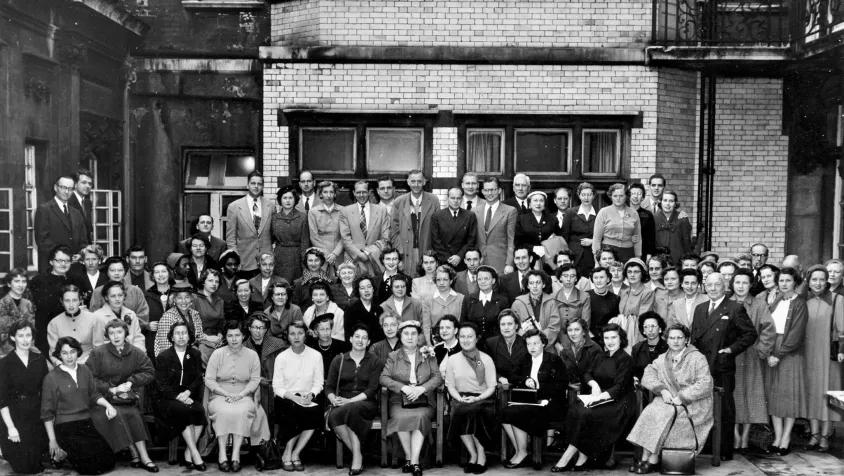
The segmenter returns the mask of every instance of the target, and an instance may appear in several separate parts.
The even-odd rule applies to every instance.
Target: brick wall
[[[346,45],[382,46],[387,45],[517,46],[523,47],[574,46],[613,47],[643,46],[650,36],[652,3],[648,1],[620,0],[534,0],[530,1],[508,0],[435,0],[423,2],[408,0],[295,0],[272,4],[272,44],[281,46]]]
[[[713,249],[724,257],[747,251],[749,245],[759,240],[770,247],[770,263],[780,263],[784,252],[787,197],[786,191],[787,177],[788,137],[782,134],[783,85],[781,79],[753,78],[717,78],[717,93],[713,227]]]

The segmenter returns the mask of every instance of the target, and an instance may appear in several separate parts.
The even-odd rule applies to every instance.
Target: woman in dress
[[[596,213],[592,204],[595,194],[594,186],[587,181],[578,185],[577,194],[581,204],[577,207],[571,207],[565,211],[565,217],[561,233],[574,255],[574,263],[580,275],[586,275],[594,266],[594,256],[592,249]]]
[[[344,261],[343,243],[341,238],[339,221],[341,213],[340,207],[335,204],[335,199],[337,188],[336,183],[329,181],[321,181],[316,188],[316,194],[322,201],[310,209],[308,213],[308,223],[311,246],[319,249],[325,256],[325,264],[324,269],[330,280],[336,279],[336,266]]]
[[[650,279],[647,269],[643,261],[637,258],[633,258],[624,264],[624,274],[627,279],[629,287],[620,291],[619,316],[610,320],[610,322],[620,325],[630,338],[625,350],[631,352],[632,346],[641,341],[642,337],[638,330],[638,317],[642,314],[653,309],[654,297],[654,292],[646,286]]]
[[[172,285],[168,292],[168,300],[173,303],[173,306],[166,310],[159,320],[155,337],[154,350],[156,357],[165,350],[172,344],[168,336],[170,328],[177,322],[184,322],[190,327],[194,340],[204,337],[204,333],[202,321],[198,312],[192,308],[193,296],[192,288],[188,283]]]
[[[398,333],[399,322],[397,317],[390,313],[384,312],[379,318],[381,329],[385,337],[381,340],[372,344],[368,350],[377,357],[379,362],[383,365],[386,361],[390,353],[398,349],[401,343]]]
[[[778,283],[780,270],[777,266],[770,264],[764,264],[759,270],[760,279],[762,283],[764,290],[758,294],[753,298],[754,302],[766,306],[770,308],[777,299],[779,294]]]
[[[358,298],[344,314],[344,329],[347,341],[350,339],[354,328],[359,324],[366,325],[368,330],[367,334],[371,343],[377,342],[383,339],[384,335],[380,325],[379,319],[382,312],[381,308],[375,302],[375,288],[376,284],[374,278],[367,276],[362,276],[356,280],[354,284],[355,292]]]
[[[200,291],[193,295],[193,308],[198,312],[202,322],[203,336],[197,339],[197,345],[203,357],[203,362],[207,362],[214,350],[223,344],[222,326],[226,318],[223,299],[216,295],[220,282],[220,272],[215,269],[204,269],[200,275],[198,282]]]
[[[154,347],[155,337],[157,333],[159,321],[163,315],[173,304],[169,299],[169,292],[173,282],[169,267],[162,261],[154,263],[151,267],[151,275],[153,283],[144,293],[150,313],[149,322],[150,338],[147,338],[147,343],[148,355],[155,356]],[[152,345],[152,352],[150,355],[150,349]]]
[[[305,345],[307,329],[303,322],[296,321],[289,324],[287,330],[290,347],[278,355],[275,361],[273,379],[273,389],[275,397],[275,420],[281,428],[277,439],[284,444],[282,459],[283,469],[287,471],[305,471],[300,456],[315,430],[323,426],[323,408],[314,402],[323,391],[324,379],[324,367],[320,353]]]
[[[588,325],[583,319],[570,320],[566,325],[565,331],[557,345],[557,351],[565,365],[569,383],[578,385],[582,388],[586,383],[584,379],[593,362],[602,351],[602,347],[595,342],[589,335]],[[599,330],[596,338],[602,335]]]
[[[221,274],[219,287],[217,291],[217,295],[222,298],[227,310],[236,299],[235,286],[236,281],[247,277],[240,271],[241,259],[239,254],[234,249],[230,249],[223,252],[220,256],[219,262]]]
[[[554,297],[544,291],[545,285],[551,281],[543,271],[529,270],[523,278],[523,287],[527,289],[528,293],[517,297],[511,306],[512,313],[517,317],[520,324],[520,329],[519,333],[523,335],[528,329],[536,329],[544,334],[549,345],[549,350],[553,350],[561,329],[561,321],[558,302]]]
[[[389,389],[389,418],[384,431],[387,436],[397,434],[406,458],[402,471],[417,476],[422,476],[422,469],[419,459],[423,443],[431,432],[435,401],[434,391],[442,385],[443,381],[434,355],[424,356],[419,348],[419,336],[422,332],[422,325],[417,321],[405,321],[400,324],[401,347],[389,354],[380,377],[380,384]]]
[[[567,263],[557,268],[556,273],[561,284],[561,286],[554,295],[555,300],[558,307],[559,317],[561,322],[567,322],[574,319],[583,319],[587,322],[591,322],[591,301],[588,292],[577,288],[576,285],[580,277],[578,269],[571,263]]]
[[[641,226],[638,213],[627,205],[627,194],[625,186],[619,182],[609,187],[606,193],[612,204],[601,209],[597,214],[594,221],[594,227],[591,246],[591,252],[597,257],[602,249],[606,247],[615,252],[617,259],[624,261],[634,257],[642,256],[642,245]]]
[[[156,380],[160,392],[156,407],[158,413],[168,432],[168,439],[181,433],[187,447],[181,464],[190,469],[205,471],[206,466],[197,447],[197,441],[206,422],[205,411],[202,405],[203,393],[202,360],[200,351],[194,347],[194,335],[190,326],[184,321],[176,321],[168,330],[167,337],[172,346],[159,354],[156,359]]]
[[[549,422],[559,420],[565,413],[567,404],[566,393],[569,379],[561,359],[555,354],[547,351],[548,341],[544,334],[535,329],[530,329],[525,334],[526,345],[531,359],[530,372],[521,381],[513,382],[513,387],[536,390],[536,402],[547,401],[546,406],[509,406],[504,409],[502,415],[502,426],[515,451],[512,457],[502,464],[506,469],[525,467],[529,461],[527,450],[528,436],[542,437],[550,427]]]
[[[605,351],[598,354],[584,377],[586,385],[581,387],[581,394],[567,412],[565,426],[568,435],[569,445],[551,471],[558,472],[569,470],[582,471],[588,458],[605,460],[611,447],[622,437],[630,419],[634,415],[635,397],[633,390],[632,359],[623,349],[628,345],[625,331],[618,325],[610,324],[603,329],[602,335]],[[583,393],[588,388],[591,393]]]
[[[202,289],[202,279],[203,273],[207,270],[213,269],[218,270],[218,264],[207,254],[210,247],[210,239],[200,234],[195,234],[189,238],[190,252],[190,259],[189,263],[190,271],[188,278],[189,282],[197,289]]]
[[[282,282],[271,283],[269,293],[272,304],[263,311],[269,317],[269,334],[282,340],[285,346],[289,345],[287,341],[286,330],[289,323],[302,319],[303,314],[299,307],[291,302],[290,297],[292,293],[292,289],[288,282]]]
[[[588,292],[590,303],[590,312],[591,316],[588,329],[590,336],[597,336],[602,328],[614,317],[619,314],[619,296],[613,293],[610,286],[611,274],[608,267],[596,267],[591,272],[592,289]],[[611,261],[608,265],[612,265]]]
[[[736,366],[735,379],[736,383],[733,394],[736,410],[734,445],[738,453],[748,450],[751,424],[767,424],[769,420],[767,398],[765,391],[764,372],[763,365],[772,351],[776,336],[773,322],[767,304],[756,301],[749,294],[754,279],[750,269],[739,268],[733,276],[731,286],[733,293],[731,299],[743,304],[758,334],[758,338],[754,345],[737,356],[735,360]],[[766,453],[768,449],[760,449]]]
[[[110,434],[108,440],[113,449],[117,450],[128,447],[132,455],[132,467],[142,468],[149,472],[158,472],[158,468],[152,461],[147,452],[146,445],[149,435],[139,408],[139,389],[154,381],[154,368],[143,348],[130,345],[126,339],[129,332],[129,327],[124,320],[114,319],[105,325],[104,334],[108,342],[92,350],[86,365],[94,376],[97,391],[108,399],[117,410],[116,418],[120,424],[121,431]]]
[[[361,474],[363,470],[362,442],[366,442],[366,436],[378,411],[377,401],[379,388],[379,382],[382,366],[375,355],[366,351],[369,344],[368,329],[363,323],[354,325],[350,338],[351,350],[337,356],[332,360],[329,368],[325,387],[328,401],[332,407],[326,423],[343,443],[352,453],[349,475],[353,476]]]
[[[349,262],[345,262],[337,265],[338,282],[334,283],[331,288],[334,302],[346,313],[353,303],[357,300],[357,296],[354,290],[354,284],[357,277],[357,269],[355,265]]]
[[[437,259],[436,254],[433,250],[427,250],[422,254],[421,261],[418,267],[417,273],[419,277],[413,278],[412,282],[411,295],[416,299],[423,302],[433,297],[437,291],[437,287],[435,282],[436,272],[439,266]]]
[[[429,310],[417,299],[408,295],[407,292],[411,284],[411,279],[404,275],[395,275],[391,281],[391,295],[381,303],[381,307],[384,312],[389,312],[399,317],[400,322],[409,320],[413,320],[421,323],[423,330],[420,343],[423,345],[431,342],[431,320]]]
[[[687,216],[680,216],[679,209],[680,205],[677,193],[671,190],[664,190],[659,209],[654,216],[656,247],[669,250],[671,265],[680,265],[680,258],[692,250],[691,239],[691,225]]]
[[[478,328],[481,338],[481,342],[485,342],[490,338],[498,334],[499,328],[498,324],[500,313],[505,310],[509,310],[509,303],[507,298],[498,291],[497,287],[498,275],[494,268],[486,265],[478,267],[476,275],[478,290],[467,296],[464,300],[463,322],[474,322]],[[482,344],[481,349],[486,350]]]
[[[436,322],[446,315],[452,315],[457,317],[458,321],[462,320],[463,304],[465,296],[453,289],[456,273],[454,269],[448,265],[439,265],[436,270],[434,280],[436,289],[431,296],[422,301],[429,310],[431,322]]]
[[[389,246],[383,250],[380,260],[384,270],[382,275],[376,276],[379,280],[376,292],[376,298],[379,305],[392,295],[392,279],[396,276],[403,276],[407,278],[408,283],[412,283],[409,275],[400,271],[399,267],[402,262],[402,256],[400,252]],[[411,284],[408,284],[408,289],[410,289]]]
[[[555,217],[546,211],[546,193],[539,191],[534,191],[527,195],[527,202],[530,210],[526,213],[520,213],[517,217],[514,243],[516,248],[524,247],[530,250],[531,262],[544,258],[546,251],[542,243],[553,235],[559,233]]]
[[[243,344],[246,348],[254,350],[258,355],[261,367],[261,404],[270,420],[274,415],[274,400],[272,394],[272,382],[275,360],[280,353],[289,346],[285,340],[275,337],[268,333],[270,326],[270,319],[265,313],[255,312],[248,319],[246,328],[248,332]]]
[[[768,369],[767,392],[769,399],[769,409],[774,429],[774,440],[772,444],[772,450],[782,457],[790,452],[791,433],[796,418],[805,416],[807,412],[803,346],[808,318],[808,312],[805,299],[796,293],[796,287],[803,283],[799,273],[795,268],[781,268],[778,282],[779,294],[777,301],[773,305],[771,313],[777,336],[773,351],[767,360]]]
[[[657,357],[668,350],[668,345],[664,337],[663,333],[666,327],[665,321],[657,312],[650,311],[639,316],[638,325],[638,329],[644,340],[634,345],[631,355],[633,362],[633,367],[634,383],[639,384],[646,367],[652,363]]]
[[[293,293],[292,300],[293,304],[297,304],[301,309],[307,309],[311,304],[310,285],[317,281],[330,282],[328,275],[324,270],[326,259],[324,254],[320,249],[312,247],[307,249],[302,257],[303,269],[302,275],[293,281]]]
[[[519,381],[529,372],[529,357],[524,338],[518,333],[519,327],[518,318],[511,309],[504,309],[498,315],[498,335],[488,338],[483,347],[485,351],[493,360],[497,376],[497,382],[505,385]]]
[[[272,240],[274,245],[275,273],[291,283],[302,273],[302,263],[301,259],[305,250],[310,246],[309,228],[306,214],[294,207],[299,202],[299,193],[297,187],[293,185],[288,185],[279,189],[276,195],[280,208],[272,214],[271,228]]]
[[[637,182],[630,185],[628,190],[630,206],[639,216],[641,226],[642,244],[642,258],[646,259],[656,253],[655,238],[655,228],[654,217],[651,211],[640,206],[646,195],[645,188],[643,184]]]
[[[461,351],[457,336],[459,322],[455,316],[451,315],[444,315],[437,323],[434,327],[438,336],[438,342],[434,347],[435,354],[441,373],[445,372],[445,365],[449,357]]]
[[[111,321],[116,319],[125,323],[127,327],[127,333],[125,337],[126,342],[146,352],[145,338],[142,332],[138,316],[130,309],[124,306],[124,302],[126,286],[122,281],[110,281],[102,286],[100,293],[105,300],[106,304],[95,311],[94,314],[97,318],[101,326],[104,326]]]
[[[489,355],[477,349],[478,333],[474,324],[466,322],[459,325],[458,336],[461,352],[446,361],[444,378],[447,390],[451,398],[451,418],[449,432],[450,437],[458,436],[469,454],[469,459],[464,471],[480,475],[486,471],[486,457],[485,446],[489,446],[493,440],[495,421],[495,403],[492,397],[496,389],[496,373],[493,361]]]
[[[842,421],[842,414],[828,406],[826,392],[831,389],[842,389],[842,364],[844,357],[844,297],[830,291],[830,287],[827,268],[819,265],[810,268],[807,273],[809,284],[809,297],[807,301],[808,319],[804,343],[805,353],[806,400],[812,436],[807,448],[824,452],[828,451],[832,422]],[[831,354],[831,343],[838,343],[838,353]]]
[[[337,356],[349,350],[350,346],[349,342],[333,338],[332,334],[332,330],[334,326],[334,318],[331,313],[327,313],[316,316],[311,322],[309,326],[310,333],[306,341],[307,346],[317,351],[322,356],[323,370],[323,374],[327,375],[328,368],[332,360]],[[318,403],[324,403],[321,399]]]
[[[237,472],[241,469],[240,450],[244,437],[249,437],[251,445],[256,446],[262,441],[269,439],[269,430],[266,415],[257,398],[261,377],[260,361],[256,351],[243,347],[244,333],[239,322],[230,320],[226,322],[222,329],[225,333],[225,344],[214,351],[208,361],[205,377],[205,385],[209,394],[207,406],[208,417],[217,436],[218,452],[218,467],[221,472]],[[230,436],[232,440],[232,452],[230,457],[226,454],[227,443]]]
[[[669,349],[646,368],[641,383],[643,387],[656,395],[640,415],[627,440],[643,449],[641,459],[634,462],[629,471],[638,474],[648,474],[654,472],[662,448],[694,448],[698,454],[702,449],[713,423],[713,382],[706,357],[689,343],[690,330],[681,324],[675,324],[667,329]],[[695,426],[689,423],[689,417]]]
[[[5,282],[9,289],[8,293],[0,299],[0,358],[6,355],[14,349],[14,346],[9,339],[11,337],[9,331],[12,324],[18,321],[23,320],[34,322],[35,317],[35,313],[33,305],[31,301],[23,296],[26,292],[28,283],[28,278],[26,272],[23,268],[14,268],[8,272],[5,278]]]
[[[96,388],[96,383],[89,367],[79,364],[77,360],[82,351],[80,344],[72,337],[60,337],[53,356],[61,362],[43,380],[40,417],[46,430],[51,458],[57,461],[62,454],[67,454],[67,460],[79,474],[101,474],[111,471],[115,464],[114,452],[123,449],[118,438],[111,438],[121,432],[123,425],[116,419],[117,411]]]
[[[46,359],[39,352],[30,352],[33,348],[33,322],[26,320],[17,320],[8,327],[9,339],[13,346],[13,350],[0,360],[0,373],[3,383],[0,387],[0,449],[14,472],[29,474],[42,472],[42,456],[47,448],[47,437],[40,419],[42,381],[48,372]]]
[[[313,304],[306,309],[303,314],[303,320],[306,326],[311,327],[312,324],[316,317],[330,314],[334,317],[332,321],[333,327],[330,336],[331,338],[343,341],[345,340],[345,322],[344,317],[345,313],[333,302],[330,284],[319,281],[314,283],[310,286],[311,292],[310,291],[311,300]],[[312,336],[316,334],[311,333]]]

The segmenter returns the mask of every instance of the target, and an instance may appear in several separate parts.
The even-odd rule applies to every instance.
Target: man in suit
[[[93,207],[90,194],[93,187],[93,175],[86,169],[79,169],[74,177],[75,184],[74,191],[68,199],[68,204],[81,212],[84,218],[86,227],[88,231],[88,241],[92,243],[93,237],[93,222],[92,224]]]
[[[390,221],[386,208],[371,204],[369,200],[369,187],[367,181],[361,180],[354,184],[354,195],[356,202],[341,209],[339,224],[341,236],[346,255],[357,267],[357,276],[367,275],[376,277],[383,272],[380,262],[381,253],[389,244]]]
[[[553,203],[553,205],[549,211],[554,214],[557,224],[557,228],[561,231],[565,218],[565,211],[571,206],[571,191],[565,187],[560,187],[555,192]]]
[[[679,323],[691,328],[695,309],[701,303],[708,301],[707,296],[700,293],[701,272],[696,269],[683,269],[679,271],[681,286],[684,294],[682,299],[675,299],[669,305],[666,320],[666,325],[668,326]]]
[[[513,269],[513,261],[515,230],[518,213],[514,207],[501,203],[500,198],[501,191],[499,179],[493,176],[485,179],[483,186],[484,201],[479,200],[476,207],[472,211],[476,214],[478,227],[477,240],[477,247],[484,250],[484,264],[491,266],[498,272],[502,274],[511,273]]]
[[[523,173],[519,173],[514,176],[512,188],[514,196],[504,201],[504,203],[513,207],[520,213],[529,213],[529,204],[527,200],[527,197],[531,190],[530,177]]]
[[[701,303],[695,308],[691,333],[691,343],[707,358],[714,385],[723,388],[722,421],[722,441],[721,456],[722,460],[730,460],[733,456],[734,435],[732,429],[735,423],[735,402],[733,396],[735,385],[735,357],[754,344],[758,336],[754,326],[747,313],[743,304],[727,299],[725,291],[727,284],[722,275],[716,272],[709,275],[706,280],[705,286],[708,302]]]
[[[477,281],[477,269],[481,266],[482,254],[477,248],[469,248],[464,255],[464,262],[466,266],[464,270],[457,273],[454,280],[453,289],[457,292],[467,296],[472,293],[477,292],[478,288]]]
[[[205,254],[218,263],[221,255],[227,248],[227,243],[223,240],[212,235],[211,233],[214,226],[214,218],[207,214],[202,214],[197,219],[195,227],[196,234],[201,235],[209,241],[210,245]],[[191,237],[180,242],[176,251],[185,254],[190,254],[190,243]]]
[[[39,272],[47,272],[49,254],[57,246],[67,246],[73,254],[73,261],[75,261],[81,249],[89,243],[88,232],[82,212],[71,206],[68,202],[74,191],[74,179],[69,176],[60,176],[54,183],[54,197],[50,200],[39,205],[35,212],[34,223],[35,238],[39,256]]]
[[[499,283],[499,293],[507,298],[509,307],[517,297],[528,292],[523,286],[523,279],[525,275],[531,268],[530,257],[530,249],[523,247],[518,247],[514,253],[514,264],[516,269],[512,272],[502,276]],[[547,288],[544,292],[551,293],[550,279],[549,279]]]
[[[426,183],[426,178],[421,170],[415,169],[408,172],[407,181],[410,192],[399,197],[393,202],[393,213],[391,219],[391,240],[394,248],[398,250],[403,257],[403,272],[412,277],[417,277],[417,266],[419,262],[421,253],[431,248],[430,233],[431,218],[436,211],[440,209],[438,198],[431,193],[423,190]]]
[[[448,190],[448,204],[447,208],[435,212],[431,220],[431,244],[439,262],[448,264],[459,271],[465,270],[464,257],[466,250],[476,247],[477,230],[476,215],[462,208],[463,192],[460,188],[454,187]]]
[[[751,296],[755,296],[764,290],[764,286],[762,283],[760,270],[767,262],[769,251],[767,246],[761,243],[755,243],[750,248],[750,252],[753,276],[754,278],[750,291]]]
[[[243,197],[229,204],[227,211],[226,243],[228,248],[237,251],[241,258],[241,271],[252,276],[258,273],[258,258],[262,252],[272,252],[271,228],[271,216],[274,209],[273,201],[263,196],[264,183],[262,174],[256,170],[248,174],[248,193]]]
[[[392,209],[395,198],[395,188],[393,179],[388,176],[383,176],[378,178],[377,185],[377,193],[379,200],[378,205],[382,207],[387,211],[388,215],[392,215]]]
[[[298,184],[300,189],[300,198],[295,208],[306,215],[311,208],[318,204],[315,188],[316,183],[312,173],[308,170],[302,170],[299,175],[299,180]]]
[[[466,172],[463,176],[461,182],[461,187],[463,193],[461,207],[468,211],[473,211],[478,205],[481,200],[478,196],[479,179],[477,174],[474,172]]]

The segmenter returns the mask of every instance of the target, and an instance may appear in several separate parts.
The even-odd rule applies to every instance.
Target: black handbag
[[[258,447],[255,465],[258,471],[282,469],[283,464],[282,456],[283,450],[275,439],[270,439],[261,442],[261,443]]]
[[[134,405],[138,403],[139,397],[137,393],[132,390],[125,392],[119,392],[115,394],[109,393],[108,396],[108,400],[111,404],[116,405]]]
[[[411,409],[424,407],[429,405],[427,395],[425,394],[420,395],[416,400],[410,401],[406,395],[402,393],[402,408]]]
[[[682,404],[682,408],[685,410],[695,438],[695,449],[673,448],[662,448],[660,453],[661,459],[661,474],[670,475],[695,475],[695,457],[699,448],[699,444],[693,422],[686,406]],[[678,412],[677,406],[675,406],[672,421],[668,431],[665,435],[669,434],[676,421]]]

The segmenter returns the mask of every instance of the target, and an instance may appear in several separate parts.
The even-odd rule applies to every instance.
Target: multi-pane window
[[[93,233],[93,241],[102,247],[107,256],[119,255],[122,251],[120,240],[120,228],[122,224],[122,193],[118,190],[96,190],[91,191],[93,207],[92,217]]]
[[[251,153],[242,151],[208,150],[187,151],[185,162],[185,188],[245,189],[247,185],[247,176],[255,167],[255,157]]]
[[[467,170],[485,174],[501,174],[503,170],[505,139],[504,140],[505,133],[504,129],[467,129],[466,136],[466,150]]]
[[[555,174],[569,174],[571,169],[571,153],[572,135],[570,129],[537,129],[516,129],[514,143],[514,171],[526,173],[532,175]]]
[[[38,261],[38,252],[36,244],[35,235],[34,217],[38,204],[36,181],[36,171],[35,164],[38,157],[44,160],[44,147],[31,143],[26,143],[24,149],[24,166],[25,170],[24,179],[24,187],[26,218],[26,238],[27,260],[27,269],[32,270],[37,269]]]
[[[4,271],[13,268],[14,254],[13,225],[13,188],[0,188],[0,270]]]

